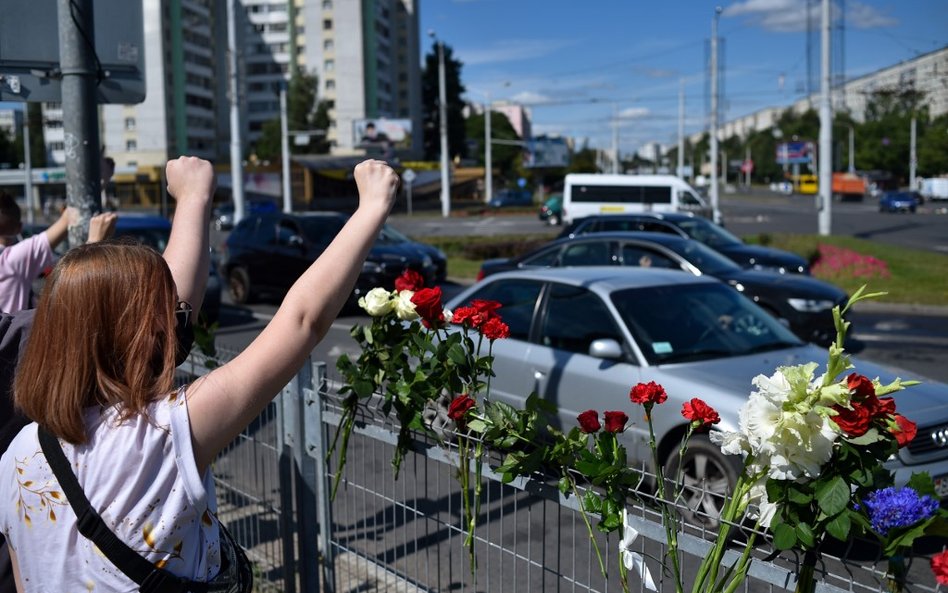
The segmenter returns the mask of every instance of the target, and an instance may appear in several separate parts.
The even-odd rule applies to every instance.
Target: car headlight
[[[367,274],[377,274],[382,272],[382,267],[379,263],[371,261],[364,261],[362,268],[362,273]]]
[[[432,258],[430,256],[426,255],[422,258],[422,266],[425,268],[431,267],[433,264]]]
[[[795,310],[808,313],[815,313],[831,309],[836,304],[831,300],[807,299],[789,298],[788,302]]]

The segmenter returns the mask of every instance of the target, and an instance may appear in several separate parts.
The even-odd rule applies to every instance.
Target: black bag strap
[[[109,529],[100,516],[91,506],[67,460],[58,439],[41,427],[37,430],[42,450],[66,497],[77,517],[79,532],[94,543],[109,560],[129,578],[139,585],[143,593],[205,593],[209,590],[207,584],[179,577],[164,569],[157,567],[132,549]]]

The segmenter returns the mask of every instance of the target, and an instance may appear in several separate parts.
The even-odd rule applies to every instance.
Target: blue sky
[[[462,77],[471,101],[483,101],[487,92],[493,100],[509,100],[531,105],[534,134],[550,133],[588,140],[593,147],[611,147],[613,114],[619,114],[621,151],[634,151],[646,142],[676,143],[679,84],[684,78],[686,98],[686,134],[705,128],[707,107],[705,67],[715,5],[723,6],[718,35],[724,39],[724,67],[725,117],[742,115],[766,106],[788,105],[802,94],[807,78],[806,0],[740,0],[716,2],[701,0],[423,0],[420,7],[423,53],[430,51],[432,43],[426,32],[433,29],[463,64]],[[847,78],[853,78],[948,45],[948,2],[944,0],[845,0],[844,60]],[[810,0],[815,32],[812,60],[815,85],[819,86],[819,0]]]

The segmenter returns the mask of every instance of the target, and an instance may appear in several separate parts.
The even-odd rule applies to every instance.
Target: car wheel
[[[685,508],[680,511],[687,522],[710,529],[717,529],[728,496],[732,492],[737,480],[739,471],[734,459],[724,455],[718,447],[711,443],[707,434],[692,435],[683,458],[679,459],[679,453],[676,449],[666,463],[664,469],[666,479],[672,485],[681,465],[682,502]]]
[[[547,218],[547,223],[551,226],[557,226],[561,224],[561,220],[558,214],[552,214]]]
[[[235,268],[230,271],[228,278],[228,287],[231,298],[234,304],[246,304],[250,302],[251,298],[249,275],[244,268]]]

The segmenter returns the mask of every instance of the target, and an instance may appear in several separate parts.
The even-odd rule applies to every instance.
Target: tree
[[[309,144],[300,145],[290,142],[290,152],[296,154],[320,154],[328,152],[329,145],[325,135],[329,125],[328,106],[324,100],[317,100],[318,76],[300,70],[291,77],[287,90],[287,122],[289,131],[312,131],[322,133],[310,137]],[[281,154],[281,139],[280,118],[277,117],[263,124],[261,138],[256,142],[255,153],[259,159],[278,159]]]
[[[923,177],[930,177],[948,173],[948,114],[942,114],[933,120],[925,127],[919,126],[920,133],[917,142],[918,174]]]
[[[462,63],[453,57],[453,49],[449,46],[443,44],[448,130],[449,157],[467,157],[467,149],[465,125],[463,114],[464,102],[462,96],[466,90],[461,81]],[[440,153],[439,76],[439,65],[437,43],[425,57],[425,65],[422,77],[422,88],[424,143],[425,159],[436,160]]]
[[[510,179],[516,170],[522,156],[523,147],[513,144],[504,144],[493,143],[492,148],[492,162],[493,168],[498,169],[501,179]],[[484,114],[476,114],[466,119],[466,134],[476,148],[473,155],[477,160],[478,164],[485,165],[485,125],[486,119]],[[491,111],[491,136],[493,140],[512,142],[521,140],[507,117],[502,113]]]
[[[877,90],[867,101],[865,122],[857,131],[856,156],[860,169],[885,171],[902,182],[907,181],[909,170],[910,134],[911,118],[915,116],[920,136],[924,136],[929,124],[928,107],[923,103],[924,93],[911,88]]]

